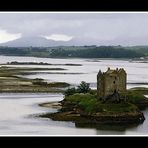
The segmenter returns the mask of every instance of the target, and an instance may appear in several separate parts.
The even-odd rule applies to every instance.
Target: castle
[[[115,70],[108,68],[109,69],[105,72],[101,72],[101,69],[97,75],[97,95],[99,99],[105,99],[109,96],[116,96],[117,100],[119,98],[118,95],[122,93],[122,94],[126,92],[126,85],[127,75],[124,69],[122,68],[118,69],[117,67]]]

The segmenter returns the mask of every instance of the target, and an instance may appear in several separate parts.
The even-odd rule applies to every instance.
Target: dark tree
[[[87,83],[83,81],[82,81],[78,87],[77,91],[80,93],[87,93],[91,90],[89,86],[89,83]]]

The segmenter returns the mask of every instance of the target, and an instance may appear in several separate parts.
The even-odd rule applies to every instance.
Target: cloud
[[[0,30],[0,43],[4,43],[10,41],[15,40],[21,37],[21,33],[14,34],[10,33],[9,33],[5,30]]]
[[[119,13],[121,12],[115,13],[88,13],[90,12],[84,13],[79,12],[75,13],[69,13],[71,12],[63,13],[50,12],[40,13],[41,12],[35,13],[30,12],[26,13],[6,13],[2,12],[4,13],[0,13],[0,28],[7,31],[7,33],[15,35],[18,31],[22,36],[27,37],[32,37],[43,36],[47,39],[58,40],[71,40],[75,45],[78,41],[82,45],[92,44],[101,45],[110,45],[108,44],[115,45],[113,44],[129,45],[128,41],[130,38],[130,45],[148,44],[147,40],[148,38],[148,28],[147,30],[148,22],[148,13]],[[64,35],[69,36],[68,37],[59,36],[60,35]],[[73,38],[68,38],[70,37],[74,37],[74,41]]]
[[[62,34],[52,34],[48,36],[41,36],[49,40],[60,41],[69,41],[74,37]]]

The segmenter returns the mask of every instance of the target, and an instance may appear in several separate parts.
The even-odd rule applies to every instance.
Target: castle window
[[[115,81],[112,82],[115,84]]]

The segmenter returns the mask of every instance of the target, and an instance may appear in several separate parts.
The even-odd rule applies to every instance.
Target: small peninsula
[[[43,62],[25,62],[11,61],[13,62],[8,62],[5,64],[1,64],[4,65],[46,65],[59,66],[83,66],[80,64],[67,63],[65,64],[54,64]]]
[[[1,66],[0,69],[0,92],[5,92],[9,93],[10,91],[12,93],[29,92],[33,93],[32,92],[36,93],[41,92],[63,92],[66,87],[70,86],[70,84],[63,82],[47,82],[43,79],[38,78],[32,79],[26,78],[21,76],[24,75],[28,75],[33,73],[31,72],[35,72],[46,71],[48,74],[48,71],[53,71],[51,70],[58,71],[63,71],[66,69],[60,68],[40,68],[22,67],[13,67]]]

